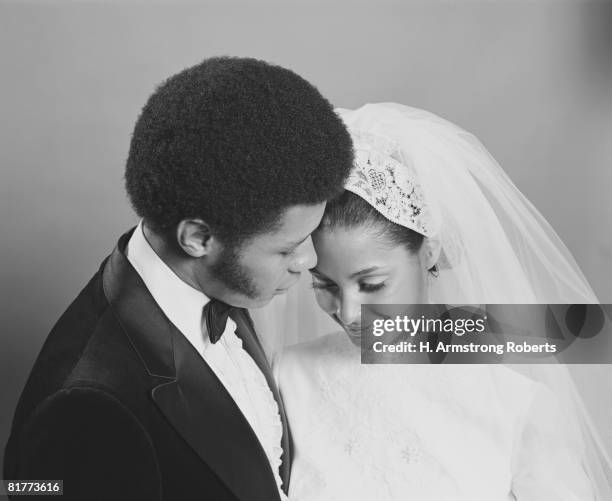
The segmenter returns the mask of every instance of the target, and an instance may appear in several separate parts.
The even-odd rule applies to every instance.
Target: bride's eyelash
[[[360,284],[360,289],[365,292],[367,293],[374,292],[378,291],[386,287],[386,282],[382,282],[378,284],[368,284],[366,283]]]
[[[335,286],[334,284],[327,283],[313,282],[315,281],[311,282],[310,287],[314,289],[318,289],[327,290]]]
[[[386,282],[382,282],[378,284],[370,284],[364,283],[359,285],[361,291],[368,293],[372,293],[381,290],[386,286]],[[332,283],[315,282],[313,281],[310,285],[311,289],[329,290],[337,286]]]

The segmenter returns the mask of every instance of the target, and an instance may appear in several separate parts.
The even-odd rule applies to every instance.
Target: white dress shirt
[[[141,221],[129,241],[126,251],[127,258],[138,273],[156,302],[168,318],[190,342],[219,379],[244,415],[260,442],[270,463],[282,499],[286,499],[280,487],[282,482],[280,477],[282,425],[277,404],[263,374],[253,360],[243,348],[242,341],[235,333],[236,323],[229,317],[225,330],[219,341],[213,345],[203,331],[203,308],[210,299],[200,291],[192,287],[178,277],[155,252],[148,242],[143,232]]]

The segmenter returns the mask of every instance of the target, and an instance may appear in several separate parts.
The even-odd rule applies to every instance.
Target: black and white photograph
[[[0,499],[25,496],[84,501],[612,501],[612,2],[608,0],[262,0],[192,1],[0,0],[0,185],[2,192],[0,387]]]

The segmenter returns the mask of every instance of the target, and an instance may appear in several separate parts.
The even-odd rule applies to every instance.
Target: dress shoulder
[[[312,376],[318,369],[327,365],[326,361],[333,359],[337,361],[338,357],[359,349],[349,346],[350,342],[344,332],[340,331],[327,334],[308,341],[295,344],[285,349],[281,355],[277,358],[274,369],[276,379],[281,388],[307,381],[312,380]]]
[[[331,349],[336,349],[342,347],[346,344],[346,334],[341,331],[337,331],[323,335],[311,340],[306,341],[289,346],[283,354],[289,357],[307,357],[316,356],[327,352]]]

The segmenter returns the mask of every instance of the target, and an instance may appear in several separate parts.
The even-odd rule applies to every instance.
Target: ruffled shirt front
[[[244,349],[242,340],[235,334],[236,323],[229,317],[224,333],[217,343],[212,344],[207,336],[203,335],[202,318],[203,307],[210,299],[200,291],[192,287],[180,279],[161,259],[152,248],[144,236],[141,221],[129,241],[126,253],[129,261],[138,273],[156,302],[168,318],[190,342],[219,379],[242,413],[255,433],[269,461],[282,500],[287,499],[281,488],[280,468],[283,451],[281,444],[283,429],[278,406],[263,374],[257,365]]]

